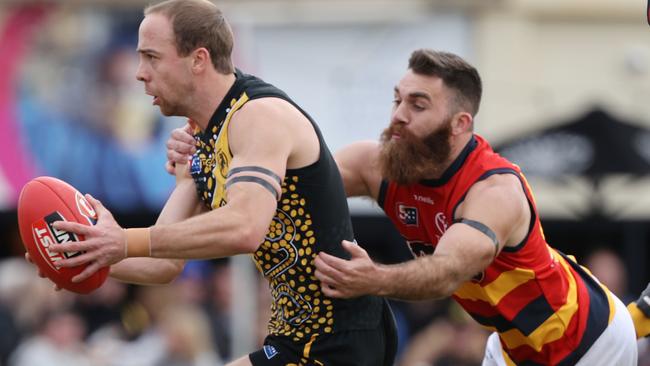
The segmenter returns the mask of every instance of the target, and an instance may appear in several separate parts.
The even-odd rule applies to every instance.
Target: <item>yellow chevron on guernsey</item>
[[[515,269],[500,274],[496,279],[486,286],[482,286],[476,283],[466,282],[453,294],[462,299],[471,300],[480,300],[495,305],[500,302],[503,297],[521,285],[535,278],[534,271],[527,269]]]
[[[565,304],[561,307],[527,337],[522,334],[519,330],[515,329],[502,333],[501,338],[508,348],[512,349],[523,345],[527,345],[539,352],[545,344],[556,340],[562,337],[572,318],[578,309],[577,286],[574,276],[568,264],[559,254],[553,251],[555,258],[562,268],[567,273],[568,285],[568,290]]]

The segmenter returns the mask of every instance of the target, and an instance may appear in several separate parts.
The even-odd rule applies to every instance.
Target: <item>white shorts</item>
[[[609,366],[613,365],[622,366],[637,366],[638,353],[636,335],[633,322],[625,306],[616,296],[612,295],[615,305],[615,312],[614,319],[594,343],[583,357],[578,362],[575,366]],[[485,354],[482,365],[485,366],[507,366],[499,338],[497,333],[492,333],[489,337],[487,342]]]

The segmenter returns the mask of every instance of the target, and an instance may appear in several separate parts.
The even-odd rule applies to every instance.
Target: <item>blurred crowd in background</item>
[[[181,277],[171,284],[163,286],[131,286],[109,279],[102,287],[88,295],[77,295],[64,291],[54,291],[52,283],[37,276],[35,268],[21,258],[8,258],[0,262],[0,364],[14,366],[219,366],[231,359],[231,315],[239,306],[232,302],[231,268],[228,260],[189,262]],[[451,300],[411,302],[391,301],[398,325],[399,349],[397,365],[410,366],[472,366],[481,364],[488,332],[483,329]],[[627,273],[621,258],[611,249],[600,248],[586,258],[585,263],[610,289],[627,302],[635,300],[635,296],[627,292]],[[257,293],[250,297],[257,305],[258,313],[249,315],[254,319],[258,346],[264,339],[270,307],[270,296],[266,282],[259,278]],[[639,343],[640,355],[639,366],[650,365],[650,344],[643,339]]]
[[[54,291],[52,283],[37,276],[34,268],[19,257],[0,262],[0,357],[3,365],[18,366],[78,366],[86,365],[109,366],[218,366],[231,358],[230,318],[237,305],[232,303],[231,272],[228,261],[204,262],[199,261],[189,263],[182,276],[171,285],[152,287],[128,286],[110,279],[98,290],[88,295],[75,295],[65,291]],[[430,302],[396,303],[392,304],[399,324],[400,350],[403,365],[478,365],[482,359],[487,332],[479,327],[458,307],[447,301]],[[258,293],[250,298],[258,302],[259,313],[251,314],[258,330],[257,341],[260,345],[265,335],[270,306],[270,297],[266,283],[260,280]]]
[[[182,276],[170,285],[154,287],[128,286],[110,279],[89,296],[58,292],[23,259],[14,208],[21,186],[37,175],[56,176],[101,199],[116,215],[123,226],[142,226],[154,221],[174,182],[163,170],[168,132],[184,121],[161,117],[135,79],[137,30],[144,1],[8,1],[0,3],[0,224],[0,366],[185,366],[222,365],[233,356],[231,319],[239,304],[233,303],[230,261],[190,262]],[[643,2],[634,0],[594,1],[588,7],[578,1],[497,0],[469,1],[415,0],[352,0],[344,2],[273,0],[227,0],[220,2],[236,33],[235,65],[281,87],[314,116],[332,150],[359,139],[376,139],[387,123],[394,85],[404,70],[409,53],[416,48],[436,48],[458,53],[477,66],[485,82],[485,99],[475,129],[494,142],[515,139],[597,109],[623,120],[636,121],[639,136],[650,136],[650,46]],[[557,181],[532,178],[550,243],[577,257],[622,299],[632,301],[647,282],[650,238],[650,169],[645,166],[631,173],[616,171],[612,180],[599,174],[594,192],[574,178]],[[488,334],[451,301],[392,302],[399,328],[399,364],[407,366],[480,365]],[[389,224],[369,202],[350,201],[358,241],[383,262],[403,260],[389,248],[401,244],[383,231]],[[258,344],[266,332],[270,296],[261,278],[248,300],[256,303],[258,312],[253,315]],[[650,345],[640,340],[640,365],[650,365]],[[650,139],[640,139],[640,156],[650,157]],[[549,157],[547,162],[563,162],[576,151],[571,149],[564,157]],[[562,147],[576,148],[579,144],[562,142]],[[533,149],[536,159],[547,152]],[[613,196],[616,210],[607,209]]]

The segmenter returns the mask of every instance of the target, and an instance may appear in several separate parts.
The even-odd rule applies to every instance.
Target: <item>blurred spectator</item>
[[[611,249],[604,247],[600,247],[591,252],[586,258],[584,262],[585,266],[606,286],[618,297],[626,304],[636,299],[628,293],[628,275],[623,261],[619,255]]]
[[[619,255],[612,249],[605,247],[599,247],[591,252],[586,258],[584,262],[586,267],[606,286],[626,304],[636,300],[637,295],[633,295],[628,292],[628,274],[623,261]],[[650,344],[649,339],[645,338],[638,341],[638,366],[650,366]]]
[[[406,301],[394,300],[390,301],[395,318],[398,332],[398,346],[397,359],[399,359],[401,354],[411,340],[411,336],[415,335],[425,328],[435,319],[441,316],[446,316],[449,300],[447,299],[439,300],[427,300],[410,302]]]
[[[21,337],[21,335],[14,321],[12,313],[9,308],[5,306],[1,301],[0,304],[0,365],[6,365],[9,356],[18,344]]]
[[[111,324],[119,326],[121,322],[121,315],[127,300],[127,286],[109,277],[102,286],[88,295],[80,296],[76,298],[75,310],[82,316],[87,326],[89,335],[104,326]]]
[[[21,257],[6,259],[0,262],[0,301],[6,305],[13,314],[13,319],[19,330],[26,333],[35,331],[41,326],[41,322],[46,315],[57,309],[69,308],[74,299],[74,294],[63,291],[59,292],[53,291],[53,284],[38,277],[36,269]]]
[[[154,286],[150,287],[134,287],[134,298],[123,307],[120,316],[120,324],[108,323],[93,333],[89,338],[88,342],[92,352],[95,365],[108,366],[153,366],[167,353],[164,337],[158,326],[158,322],[164,309],[177,303],[180,299],[175,295],[176,289],[172,286]]]
[[[256,346],[262,347],[264,343],[264,340],[268,333],[268,325],[272,315],[272,297],[270,288],[268,282],[263,277],[259,277],[258,282],[257,305],[257,324],[255,337],[256,341]]]
[[[60,310],[47,315],[42,327],[38,333],[24,340],[11,356],[9,362],[9,366],[87,366],[93,364],[87,353],[83,340],[85,329],[82,319],[77,315],[67,310]]]
[[[200,260],[192,260],[187,261],[182,273],[174,282],[174,287],[178,289],[178,296],[182,301],[199,306],[208,302],[210,281],[214,267],[210,261]]]
[[[0,264],[0,330],[0,365],[7,364],[8,357],[18,344],[22,336],[22,332],[19,329],[17,321],[15,318],[15,310],[19,300],[21,290],[27,287],[27,282],[30,275],[31,271],[22,260],[14,259],[5,259]]]
[[[401,355],[399,364],[405,366],[480,366],[483,359],[485,346],[489,333],[481,327],[455,302],[448,302],[448,315],[437,317],[420,331],[411,337],[409,342]]]
[[[161,314],[159,326],[165,341],[166,349],[165,355],[154,365],[158,366],[218,366],[223,364],[213,347],[212,335],[207,316],[201,309],[193,305],[185,304],[184,305],[167,307]]]
[[[36,270],[21,257],[17,258],[13,257],[0,261],[0,319],[2,328],[0,334],[0,364],[5,364],[9,356],[23,337],[41,330],[42,322],[48,315],[60,309],[68,309],[72,302],[74,297],[71,293],[53,291],[53,284],[38,277]]]
[[[210,290],[211,294],[207,311],[210,318],[210,322],[215,344],[215,348],[218,352],[221,358],[226,360],[230,359],[231,342],[231,338],[229,333],[231,317],[230,316],[232,295],[231,280],[231,270],[227,260],[222,260],[217,262],[214,272],[212,274]]]

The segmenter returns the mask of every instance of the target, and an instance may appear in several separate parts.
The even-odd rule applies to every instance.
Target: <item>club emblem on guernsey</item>
[[[418,219],[417,208],[407,206],[402,204],[398,204],[397,207],[398,213],[397,211],[398,217],[403,224],[410,226],[418,226]]]
[[[265,354],[268,360],[272,358],[278,354],[278,351],[273,346],[269,345],[264,345],[263,348]]]
[[[448,228],[447,221],[445,214],[441,212],[438,212],[435,216],[435,223],[436,229],[437,229],[440,236],[442,236]]]

